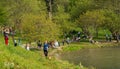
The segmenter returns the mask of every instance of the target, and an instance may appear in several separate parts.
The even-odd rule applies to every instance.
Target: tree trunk
[[[52,20],[52,2],[53,1],[49,0],[49,19]]]

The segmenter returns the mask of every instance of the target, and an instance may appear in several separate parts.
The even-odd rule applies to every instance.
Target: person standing
[[[29,52],[30,48],[30,42],[28,43],[26,43],[26,50],[28,50]]]
[[[111,43],[112,39],[112,35],[109,35],[109,40]]]
[[[81,33],[79,31],[78,34],[78,38],[79,38]]]
[[[14,40],[14,45],[16,48],[17,44],[17,40]]]
[[[116,37],[117,42],[119,42],[119,34],[117,34]]]
[[[42,44],[40,40],[38,40],[37,45],[39,49],[41,48]]]
[[[3,34],[4,34],[5,45],[8,46],[9,42],[7,41],[9,40],[8,35],[9,34],[8,30],[4,30]]]
[[[109,41],[109,36],[110,35],[106,34],[106,41]]]
[[[58,41],[56,40],[55,39],[54,44],[54,45],[56,49],[59,45]]]
[[[65,41],[65,39],[62,40],[62,44],[64,47]]]
[[[45,41],[44,43],[43,52],[44,50],[44,54],[47,58],[48,54],[48,47],[49,45],[47,41]]]

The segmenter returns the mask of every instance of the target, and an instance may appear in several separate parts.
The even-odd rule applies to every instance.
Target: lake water
[[[97,49],[83,49],[78,51],[68,52],[62,54],[59,56],[63,56],[61,58],[62,60],[66,60],[70,62],[71,63],[73,63],[77,65],[81,63],[83,66],[87,67],[91,67],[92,66],[96,68],[97,69],[120,69],[120,48],[99,48]]]

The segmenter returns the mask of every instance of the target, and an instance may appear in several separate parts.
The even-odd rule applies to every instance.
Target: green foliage
[[[81,43],[75,42],[77,43],[72,43],[69,45],[63,48],[63,52],[70,51],[74,51],[83,49],[92,48],[98,48],[98,45],[96,44],[92,44],[88,42],[79,42]],[[102,46],[102,45],[101,44],[101,46]]]
[[[94,35],[94,34],[98,35],[99,31],[99,28],[104,29],[109,29],[110,32],[115,33],[113,32],[118,33],[120,28],[119,23],[120,23],[119,16],[120,7],[119,0],[53,0],[53,2],[51,5],[51,20],[49,20],[50,14],[47,10],[46,0],[18,0],[20,1],[12,0],[10,1],[6,0],[1,0],[0,5],[0,25],[6,25],[12,27],[14,27],[16,31],[16,33],[19,33],[23,38],[23,35],[26,39],[30,40],[30,38],[33,40],[39,39],[44,40],[52,40],[56,38],[56,39],[58,38],[65,33],[69,33],[69,32],[74,30],[81,31],[82,28],[82,31],[89,35]],[[40,26],[40,28],[39,29],[35,26]],[[80,26],[77,26],[78,25]],[[46,33],[43,33],[44,32]]]
[[[9,1],[4,0],[6,1],[3,1],[3,5],[4,3],[8,3],[6,6],[8,9],[6,10],[9,10],[9,17],[11,17],[7,20],[9,20],[9,25],[15,28],[16,32],[20,34],[23,37],[29,41],[34,41],[39,39],[44,40],[50,40],[57,39],[60,35],[59,26],[58,26],[50,20],[46,19],[47,18],[46,9],[45,9],[46,7],[44,1],[38,0],[29,0],[13,1],[8,2],[10,3],[7,2]]]
[[[106,47],[110,48],[111,47],[115,47],[119,46],[119,43],[98,43],[92,44],[88,42],[81,42],[77,43],[79,42],[74,43],[76,42],[69,44],[71,45],[66,45],[63,49],[63,53],[66,52],[75,51],[83,49],[89,49],[102,48],[108,48]]]
[[[75,20],[77,17],[78,19],[80,14],[81,15],[87,11],[92,9],[93,7],[93,0],[79,0],[73,1],[71,0],[71,1],[73,4],[71,7],[70,11],[72,19]]]
[[[104,24],[107,29],[108,29],[113,33],[118,33],[120,30],[120,23],[119,25],[120,21],[120,19],[119,21],[120,16],[112,11],[110,10],[106,10],[105,15],[106,19],[105,20],[105,24]]]
[[[52,59],[50,60],[45,58],[45,56],[43,56],[43,52],[41,51],[38,52],[28,51],[23,48],[19,47],[14,47],[11,42],[10,40],[10,44],[9,46],[5,46],[4,43],[3,39],[0,39],[1,43],[0,41],[0,68],[3,69],[79,69],[79,66],[74,66],[74,65],[67,62],[63,61],[56,60],[56,59],[52,57]],[[2,38],[1,35],[0,37]]]
[[[38,40],[39,39],[43,41],[46,40],[52,40],[57,39],[58,36],[60,36],[59,28],[56,24],[51,21],[46,19],[45,17],[40,15],[27,14],[23,16],[23,20],[21,26],[21,27],[23,31],[22,32],[22,37],[24,37],[29,40],[32,41]]]
[[[78,21],[76,21],[79,27],[80,26],[82,29],[87,35],[94,34],[94,30],[95,31],[100,27],[101,27],[104,21],[105,17],[102,10],[97,10],[93,11],[88,11],[79,17],[80,18],[76,20]],[[92,30],[93,30],[93,31],[92,32]]]
[[[48,40],[50,40],[59,39],[61,35],[62,35],[65,33],[69,33],[69,32],[74,30],[76,31],[80,31],[84,32],[89,35],[93,35],[96,33],[98,33],[99,29],[102,29],[102,34],[98,34],[100,35],[104,35],[103,33],[103,29],[107,29],[109,33],[117,33],[117,35],[120,31],[120,19],[119,21],[120,15],[120,7],[119,0],[52,0],[54,1],[52,5],[52,18],[50,21],[48,18],[49,15],[47,11],[47,7],[45,1],[46,0],[0,0],[0,26],[2,26],[6,25],[10,27],[14,27],[16,32],[19,36],[31,42],[39,39],[43,41]],[[79,67],[77,67],[66,62],[61,62],[54,60],[51,61],[47,60],[39,56],[42,56],[42,54],[37,54],[33,52],[29,52],[19,47],[14,48],[11,44],[10,47],[5,47],[5,45],[3,45],[2,39],[0,43],[1,44],[0,49],[0,67],[3,69],[28,69],[79,69]],[[68,47],[67,51],[68,50],[74,50],[83,48],[76,45],[75,45]]]
[[[41,4],[41,1],[37,1],[37,0],[35,0],[33,1],[33,0],[21,0],[21,1],[14,1],[10,3],[10,5],[8,5],[9,6],[9,9],[8,10],[11,10],[9,11],[10,13],[9,13],[9,16],[10,18],[9,19],[11,26],[13,26],[18,29],[17,30],[19,30],[20,31],[21,27],[20,24],[21,24],[22,18],[24,14],[27,14],[27,13],[32,13],[32,14],[44,14],[43,10],[40,10],[39,8],[43,9],[44,7],[43,7],[44,6],[44,3],[43,4]],[[39,4],[41,4],[40,6]],[[43,5],[42,7],[41,5]],[[12,22],[13,24],[11,24]]]
[[[2,26],[7,25],[7,19],[6,21],[7,15],[4,8],[2,7],[0,7],[0,25]]]
[[[62,6],[58,5],[57,7],[57,11],[59,11],[54,14],[55,16],[54,15],[54,20],[59,27],[60,25],[60,28],[64,34],[64,32],[68,32],[72,29],[72,25],[70,21],[69,22],[70,16],[69,14],[65,12],[64,6]]]

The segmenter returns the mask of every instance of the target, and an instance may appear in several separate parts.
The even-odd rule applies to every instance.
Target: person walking
[[[4,30],[3,34],[4,34],[5,45],[8,46],[9,42],[7,41],[9,40],[8,35],[9,34],[8,30]]]
[[[43,48],[44,54],[47,59],[48,56],[48,49],[49,45],[47,41],[45,41],[44,44]]]

